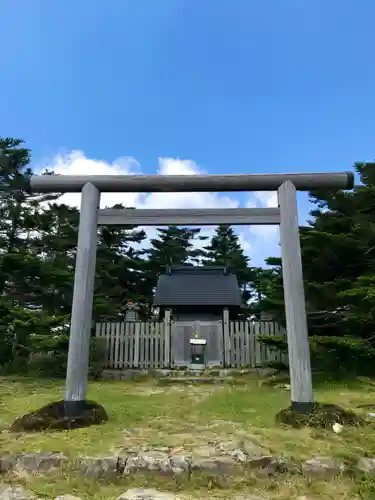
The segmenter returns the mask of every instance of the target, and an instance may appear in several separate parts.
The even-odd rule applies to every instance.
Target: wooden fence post
[[[139,322],[135,322],[134,325],[134,347],[132,365],[135,368],[139,367],[140,359],[140,335],[141,323]],[[132,337],[129,334],[129,343]]]
[[[166,368],[170,368],[171,364],[170,356],[171,350],[171,312],[169,309],[165,311],[164,324],[164,364]]]
[[[231,344],[229,328],[229,312],[228,308],[224,308],[223,311],[223,335],[224,353],[224,357],[223,362],[224,366],[229,366],[230,364],[230,352]]]

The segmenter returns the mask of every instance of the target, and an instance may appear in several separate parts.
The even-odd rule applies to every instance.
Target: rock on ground
[[[15,465],[15,470],[20,471],[25,471],[31,473],[47,473],[59,468],[69,460],[64,454],[60,453],[43,452],[41,453],[29,453],[21,454],[17,459]]]
[[[343,463],[330,457],[315,457],[311,459],[306,461],[302,466],[302,472],[305,476],[318,477],[330,478],[340,474],[345,471],[345,467]]]
[[[266,500],[264,499],[266,498],[255,495],[249,494],[251,495],[243,495],[235,496],[233,500]]]
[[[122,466],[118,457],[114,456],[115,457],[82,457],[79,462],[79,466],[80,470],[85,477],[93,478],[97,479],[102,478],[110,479],[116,477],[119,473]]]
[[[65,495],[61,495],[55,498],[55,500],[83,500],[79,497],[78,497],[68,494],[63,494]]]
[[[8,486],[9,487],[1,488],[0,486],[0,500],[33,500],[35,497],[28,492],[23,488],[22,487]]]
[[[103,406],[95,402],[87,401],[80,414],[76,416],[67,415],[65,401],[58,401],[49,404],[35,411],[29,413],[15,420],[10,427],[10,432],[40,432],[49,429],[72,429],[86,427],[92,425],[97,425],[107,421],[108,416]]]
[[[357,464],[357,469],[362,472],[363,472],[372,476],[375,476],[375,458],[373,457],[364,457],[360,458]]]
[[[117,499],[120,500],[177,500],[177,497],[173,494],[165,492],[161,492],[155,489],[148,489],[137,488],[133,489],[128,490]]]

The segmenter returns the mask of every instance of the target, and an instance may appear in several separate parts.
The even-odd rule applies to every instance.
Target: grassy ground
[[[52,401],[62,398],[63,386],[62,382],[6,378],[0,379],[0,456],[6,452],[45,451],[61,451],[71,457],[109,455],[132,449],[166,446],[176,449],[201,447],[213,441],[225,441],[246,437],[268,449],[276,455],[282,455],[296,461],[307,459],[315,455],[330,455],[352,460],[359,456],[375,456],[375,433],[372,425],[362,428],[345,428],[340,435],[330,430],[302,429],[298,430],[280,427],[275,424],[275,413],[289,405],[289,393],[282,389],[261,384],[258,379],[249,377],[246,384],[235,386],[159,386],[153,381],[135,383],[117,382],[99,382],[90,384],[88,398],[104,405],[109,415],[109,422],[105,425],[78,430],[14,436],[6,429],[15,418]],[[320,498],[331,499],[374,499],[375,485],[369,480],[362,482],[358,479],[342,478],[326,483],[315,480],[311,482],[299,477],[274,480],[262,480],[242,475],[232,479],[230,484],[213,485],[204,478],[195,478],[193,482],[183,485],[180,498],[206,498],[207,487],[212,489],[209,498],[229,498],[234,490],[262,492],[265,499],[292,499],[305,494],[309,500]],[[83,481],[73,475],[46,481],[36,477],[26,479],[27,487],[32,487],[40,495],[51,496],[68,492],[94,499],[115,498],[131,484],[154,485],[159,481],[164,489],[176,490],[180,487],[170,479],[136,477],[125,480],[118,484],[97,484]],[[316,385],[316,399],[320,402],[334,403],[366,415],[371,409],[359,409],[359,405],[375,405],[375,383],[369,380],[359,380],[343,383],[320,381]]]

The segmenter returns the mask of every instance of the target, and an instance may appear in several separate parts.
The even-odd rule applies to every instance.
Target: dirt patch
[[[178,393],[184,394],[187,398],[191,399],[194,403],[198,403],[209,397],[211,395],[216,391],[221,389],[221,387],[207,387],[188,385],[189,386],[175,385],[171,385],[163,388],[157,387],[147,387],[138,386],[134,391],[130,391],[130,393],[139,396],[148,396],[164,394],[166,395],[170,394],[172,395]]]
[[[134,390],[133,394],[135,394],[138,396],[146,396],[146,397],[159,394],[163,394],[165,391],[161,389],[147,388],[142,388],[142,389],[135,392]]]
[[[126,429],[123,434],[123,439],[120,447],[122,451],[131,453],[152,449],[156,449],[173,453],[182,450],[189,452],[201,447],[210,446],[229,441],[238,442],[249,433],[239,424],[229,421],[211,421],[204,425],[202,422],[190,415],[189,421],[184,424],[178,419],[162,417],[153,420],[148,426]]]

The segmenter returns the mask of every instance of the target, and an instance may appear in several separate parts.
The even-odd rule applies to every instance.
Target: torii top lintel
[[[323,189],[352,189],[354,185],[354,174],[350,172],[335,172],[331,173],[301,173],[279,174],[229,174],[221,175],[217,174],[209,175],[94,175],[90,176],[70,175],[32,175],[28,182],[28,187],[31,192],[50,193],[57,193],[80,192],[85,184],[90,183],[96,186],[99,191],[104,192],[217,192],[244,191],[276,191],[284,181],[291,181],[297,190],[304,191]]]

